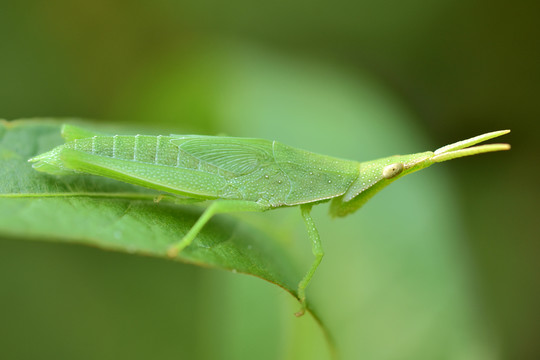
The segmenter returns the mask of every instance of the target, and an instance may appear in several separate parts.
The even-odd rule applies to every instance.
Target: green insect
[[[361,163],[313,153],[288,146],[279,142],[260,139],[187,135],[154,136],[144,135],[106,135],[65,124],[61,132],[67,143],[29,160],[36,170],[56,175],[79,173],[99,175],[201,201],[214,200],[184,237],[169,248],[168,255],[174,257],[192,242],[205,224],[216,214],[235,212],[260,212],[287,206],[299,206],[306,226],[315,259],[310,268],[298,285],[298,296],[303,306],[297,315],[303,314],[305,307],[305,290],[324,255],[319,235],[310,213],[313,205],[331,200],[330,215],[342,217],[356,211],[375,194],[395,180],[436,163],[469,155],[510,149],[509,144],[490,144],[471,147],[476,144],[508,133],[508,130],[492,132],[442,147],[437,150],[408,155],[399,155]]]

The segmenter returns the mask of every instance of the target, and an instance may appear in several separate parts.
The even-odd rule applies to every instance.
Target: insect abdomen
[[[164,136],[134,135],[136,136],[114,135],[116,136],[95,136],[90,138],[78,139],[68,144],[75,150],[82,151],[89,154],[121,160],[125,160],[151,164],[169,166],[180,166],[186,159],[180,159],[178,147],[170,143],[170,137]]]

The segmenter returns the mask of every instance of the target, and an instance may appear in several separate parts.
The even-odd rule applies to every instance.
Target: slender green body
[[[66,124],[63,129],[65,144],[29,160],[36,170],[58,175],[73,173],[85,173],[103,176],[191,198],[203,200],[215,200],[183,238],[170,247],[168,254],[174,257],[193,241],[202,228],[214,214],[247,211],[264,211],[285,206],[299,205],[312,243],[315,259],[310,269],[299,284],[298,296],[303,305],[301,315],[305,306],[305,290],[323,255],[318,233],[309,212],[313,204],[331,199],[330,213],[334,216],[345,216],[357,210],[375,194],[396,179],[436,163],[460,157],[482,153],[510,149],[507,144],[472,146],[480,142],[505,134],[510,131],[493,132],[446,146],[437,150],[407,155],[399,155],[361,163],[313,153],[288,146],[276,141],[259,139],[186,135],[155,136],[145,135],[109,135],[96,133]]]
[[[109,176],[121,180],[131,177],[131,182],[171,192],[179,195],[202,198],[252,201],[268,207],[291,206],[323,200],[343,195],[360,175],[360,163],[312,153],[285,145],[276,141],[253,139],[201,136],[170,136],[128,135],[101,136],[97,135],[87,138],[75,139],[65,144],[58,152],[58,166],[64,171],[70,171],[69,160],[61,157],[72,149],[80,159],[93,159],[80,166],[75,170],[100,175],[100,169],[109,169]]]

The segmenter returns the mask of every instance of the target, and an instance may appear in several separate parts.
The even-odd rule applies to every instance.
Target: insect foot
[[[294,314],[296,317],[300,317],[304,315],[306,310],[306,304],[305,300],[301,300],[301,307],[299,311],[298,311]]]
[[[167,251],[167,256],[170,258],[174,258],[178,256],[179,251],[178,247],[173,245],[174,246],[170,246]]]

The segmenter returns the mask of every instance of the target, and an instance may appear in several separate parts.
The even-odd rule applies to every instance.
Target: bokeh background
[[[539,261],[537,136],[540,126],[540,51],[537,2],[447,1],[390,1],[309,2],[296,0],[265,2],[198,0],[137,2],[110,0],[78,1],[52,0],[0,2],[0,116],[6,119],[67,116],[175,132],[265,137],[322,153],[359,160],[431,149],[488,131],[510,128],[513,133],[500,140],[512,143],[511,152],[458,160],[407,178],[391,186],[358,213],[346,219],[328,220],[325,208],[315,210],[327,255],[308,293],[332,332],[344,359],[536,359],[540,357]],[[156,259],[107,252],[89,248],[2,238],[0,242],[0,355],[7,359],[201,358],[326,359],[329,355],[319,328],[309,317],[295,319],[292,315],[297,306],[288,294],[258,279]],[[290,238],[290,246],[307,265],[311,256],[297,211],[287,211],[262,216],[262,221],[280,223],[278,238]]]

